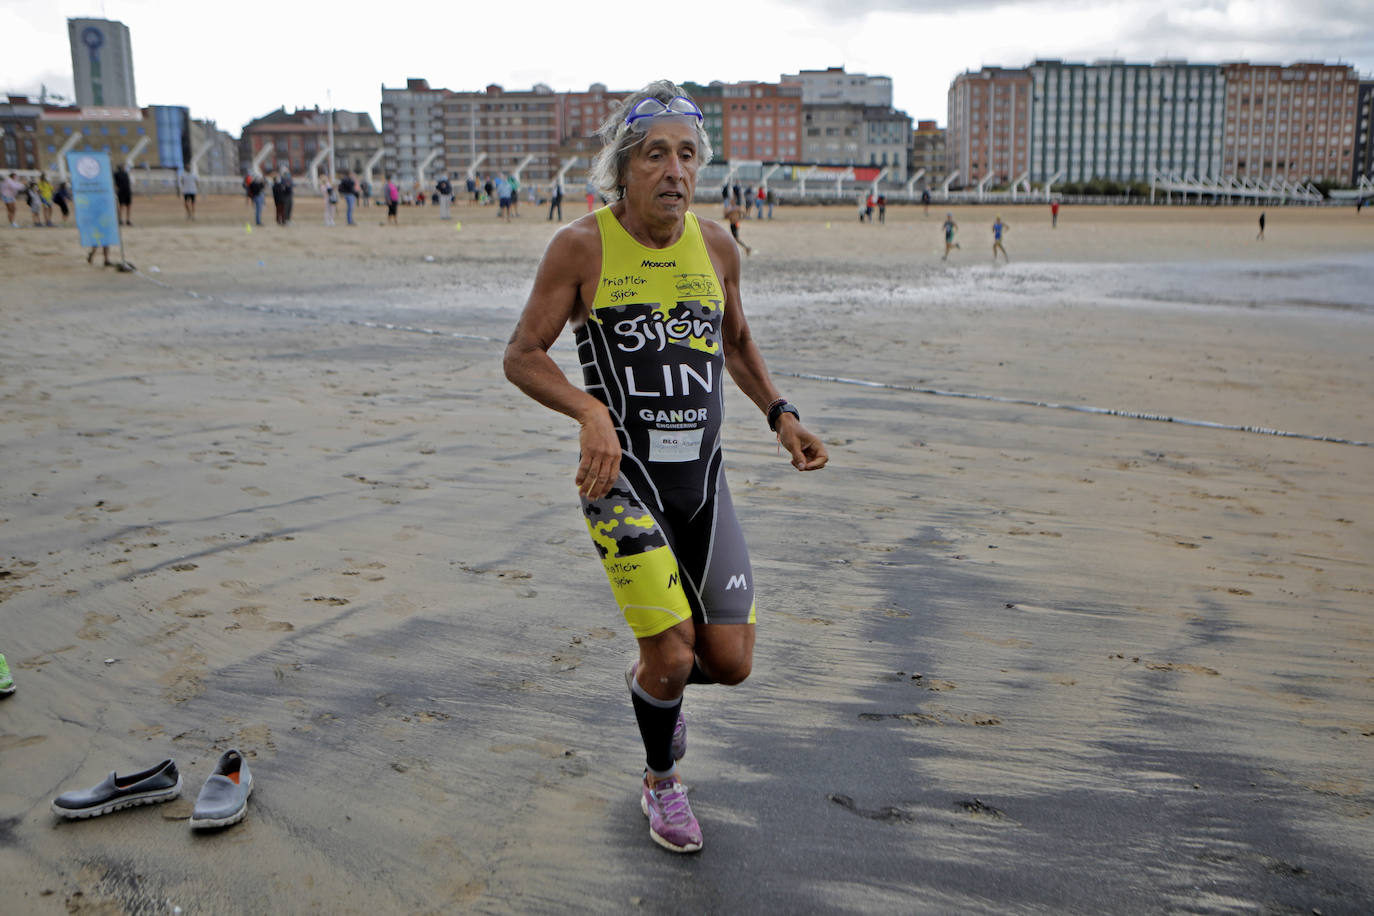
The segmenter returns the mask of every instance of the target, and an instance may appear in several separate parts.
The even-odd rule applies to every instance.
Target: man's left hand
[[[788,451],[791,457],[791,464],[801,471],[819,470],[825,467],[828,461],[828,453],[820,438],[806,429],[794,418],[784,413],[779,419],[778,439],[782,447]]]

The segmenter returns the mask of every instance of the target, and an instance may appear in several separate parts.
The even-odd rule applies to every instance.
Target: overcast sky
[[[169,3],[158,0],[0,0],[0,90],[37,95],[40,85],[69,97],[73,94],[66,18],[91,16],[121,21],[131,29],[139,104],[184,105],[236,136],[247,121],[278,108],[325,106],[330,92],[335,107],[379,114],[380,87],[402,87],[407,77],[426,77],[432,86],[469,91],[497,83],[512,91],[543,82],[559,91],[584,90],[595,81],[614,89],[634,89],[655,78],[699,81],[778,80],[779,74],[842,65],[850,72],[892,77],[895,105],[913,117],[946,123],[946,92],[956,74],[986,65],[1022,67],[1038,57],[1082,61],[1113,57],[1143,63],[1167,57],[1199,62],[1238,60],[1286,64],[1305,59],[1351,64],[1364,76],[1374,72],[1374,3],[1369,0],[764,0],[702,0],[673,4],[620,0],[582,5],[544,0],[497,6],[418,0],[370,6],[368,13],[344,14],[348,4],[279,0],[269,4]]]

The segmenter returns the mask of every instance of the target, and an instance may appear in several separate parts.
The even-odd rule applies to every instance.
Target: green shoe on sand
[[[15,689],[14,681],[10,672],[8,664],[3,654],[0,654],[0,695],[7,695],[13,693]]]

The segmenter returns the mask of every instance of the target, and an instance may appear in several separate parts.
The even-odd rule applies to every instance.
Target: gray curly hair
[[[597,134],[603,141],[603,147],[593,160],[589,176],[592,183],[606,198],[613,200],[623,197],[624,189],[623,177],[632,149],[646,136],[644,131],[635,129],[625,123],[626,114],[646,98],[654,97],[666,105],[675,97],[691,98],[673,82],[658,79],[628,96],[598,129]],[[697,166],[704,166],[710,162],[713,154],[709,138],[703,123],[697,122]]]

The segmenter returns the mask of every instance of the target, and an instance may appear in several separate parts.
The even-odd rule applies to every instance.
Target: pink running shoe
[[[684,715],[680,709],[679,714],[675,723],[671,745],[671,753],[674,760],[679,761],[685,757],[687,740],[687,728]],[[626,671],[625,678],[627,689],[633,690],[632,685],[635,679],[639,663],[636,659]]]
[[[689,853],[699,851],[704,843],[698,822],[691,811],[685,787],[675,775],[650,788],[646,777],[642,785],[641,809],[649,819],[650,835],[655,842],[672,852]]]

